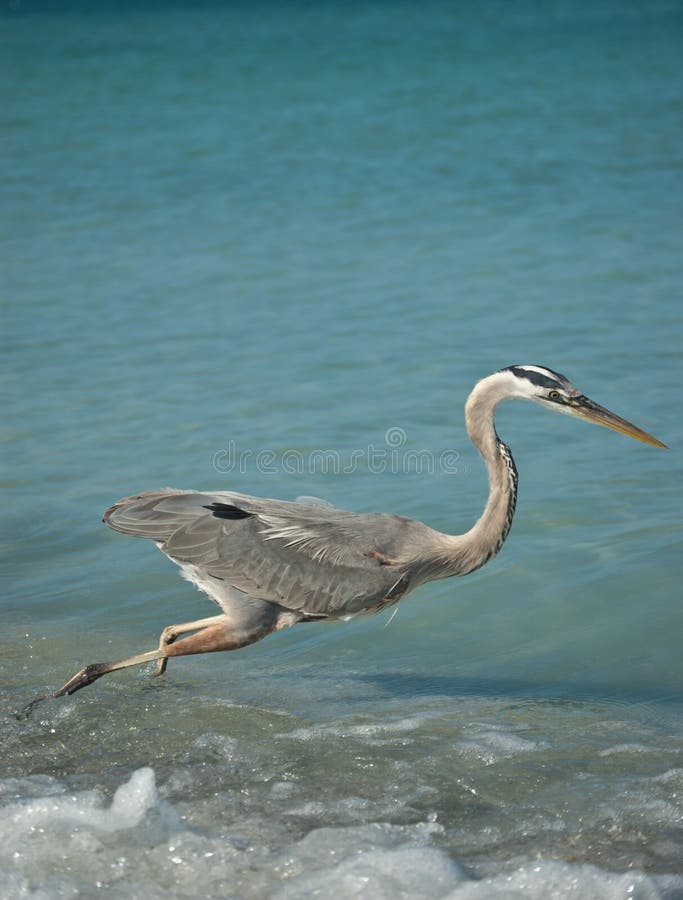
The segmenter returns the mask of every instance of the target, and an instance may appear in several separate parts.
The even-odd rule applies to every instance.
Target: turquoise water
[[[113,896],[358,897],[681,897],[682,772],[680,304],[683,21],[677,3],[605,3],[590,4],[218,4],[6,5],[0,18],[2,119],[3,490],[0,826],[1,896]],[[501,555],[472,577],[426,585],[390,615],[290,630],[237,653],[173,661],[163,682],[141,669],[113,675],[71,698],[47,703],[21,723],[13,716],[30,698],[60,685],[84,664],[153,648],[164,625],[213,614],[213,609],[152,546],[113,534],[100,524],[101,510],[123,495],[153,487],[214,488],[287,498],[313,494],[347,509],[400,512],[454,533],[469,529],[485,501],[485,472],[463,429],[462,404],[476,379],[511,363],[539,363],[561,371],[589,396],[652,432],[672,448],[666,453],[526,404],[502,406],[496,427],[514,451],[521,478],[517,517]]]

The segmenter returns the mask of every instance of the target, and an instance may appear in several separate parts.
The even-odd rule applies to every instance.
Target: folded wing
[[[360,515],[326,506],[257,498],[232,492],[202,493],[165,490],[125,498],[106,512],[103,520],[113,529],[154,540],[168,557],[180,565],[193,567],[204,576],[223,581],[254,597],[312,616],[339,616],[377,609],[396,601],[412,586],[401,557],[411,528],[427,528],[419,523],[389,515]]]

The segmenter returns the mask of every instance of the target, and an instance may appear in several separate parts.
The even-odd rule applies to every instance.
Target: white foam
[[[114,831],[125,828],[132,828],[140,822],[148,810],[159,801],[155,785],[154,773],[151,768],[142,768],[133,773],[129,781],[119,787],[115,793],[109,808],[103,808],[101,795],[96,790],[64,796],[62,791],[58,797],[55,790],[42,797],[35,798],[4,808],[0,830],[0,840],[12,840],[18,832],[43,832],[48,828],[57,825],[88,827],[101,831]]]
[[[510,872],[456,886],[443,900],[661,900],[678,897],[683,886],[683,880],[675,876],[652,878],[641,872],[631,872],[623,874],[611,873],[592,865],[576,865],[556,860],[540,860],[533,863],[522,865]]]
[[[328,724],[299,728],[287,733],[282,733],[277,737],[306,741],[330,737],[352,737],[373,739],[384,736],[399,735],[414,731],[423,726],[428,716],[424,714],[419,716],[410,716],[393,719],[354,724],[346,721],[332,722]]]
[[[53,777],[46,775],[34,775],[24,777],[3,779],[0,783],[0,799],[15,797],[27,798],[27,797],[56,795],[65,793],[65,787]]]
[[[312,897],[332,897],[342,900],[354,900],[359,897],[370,898],[377,900],[395,900],[402,897],[417,900],[436,900],[460,881],[467,878],[463,869],[442,851],[435,848],[415,848],[408,845],[389,850],[371,850],[349,857],[330,869],[300,876],[284,886],[272,896],[278,900],[308,900]]]
[[[159,798],[152,768],[140,768],[115,791],[111,802],[108,806],[99,790],[94,790],[71,793],[54,779],[13,779],[3,782],[6,795],[8,786],[21,799],[2,808],[0,814],[0,897],[30,897],[36,900],[79,896],[85,887],[98,884],[95,869],[101,876],[120,863],[121,855],[116,849],[120,839],[108,836],[123,835],[122,843],[142,843],[137,831],[144,821],[145,829],[144,841],[155,843],[181,824],[180,819],[172,808]],[[37,788],[41,789],[41,796],[36,796]]]
[[[308,813],[352,823],[312,829],[298,840],[284,821],[296,811],[291,807],[273,828],[257,806],[248,815],[235,815],[230,794],[216,794],[204,813],[212,823],[198,829],[189,826],[175,808],[159,796],[152,768],[139,768],[116,791],[108,804],[99,790],[72,793],[56,779],[41,776],[2,781],[2,796],[16,800],[0,809],[0,897],[58,900],[109,891],[119,898],[182,896],[224,896],[229,893],[251,900],[267,896],[285,900],[297,900],[314,896],[371,900],[447,900],[573,900],[672,900],[683,896],[683,878],[676,876],[649,876],[639,871],[616,875],[597,867],[543,859],[503,864],[488,860],[485,878],[478,880],[440,846],[452,833],[433,820],[400,826],[383,821],[362,822],[365,816],[391,815],[362,797],[322,801]],[[290,781],[273,781],[266,791],[272,801],[287,804],[296,788]],[[236,752],[233,739],[220,740],[197,740],[199,747],[230,757]],[[196,803],[196,782],[190,777],[174,781],[186,807]]]
[[[620,754],[641,754],[661,752],[659,747],[648,747],[644,745],[635,743],[624,743],[607,748],[599,752],[599,756],[604,757]]]
[[[489,727],[474,729],[468,732],[466,738],[455,743],[458,751],[468,755],[474,756],[487,764],[491,764],[499,760],[516,756],[522,754],[541,751],[548,747],[548,743],[544,741],[533,741],[522,737],[510,731]]]

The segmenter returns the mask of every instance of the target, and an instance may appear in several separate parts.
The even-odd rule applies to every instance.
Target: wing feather
[[[166,490],[125,498],[105,512],[105,522],[116,530],[156,540],[165,554],[175,562],[221,580],[251,595],[309,615],[337,616],[369,611],[399,599],[412,585],[408,565],[410,541],[431,531],[421,523],[385,514],[357,514],[326,506],[264,499],[233,493],[201,493]]]

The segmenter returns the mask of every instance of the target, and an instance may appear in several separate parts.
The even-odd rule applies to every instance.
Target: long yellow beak
[[[668,449],[666,445],[648,433],[582,395],[569,403],[569,408],[573,414],[590,422],[606,427],[652,446]]]

